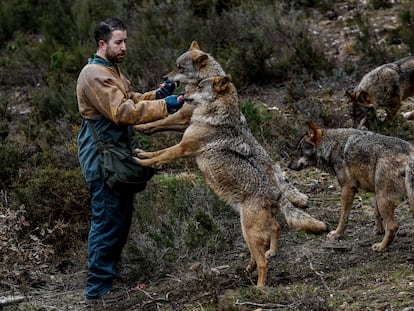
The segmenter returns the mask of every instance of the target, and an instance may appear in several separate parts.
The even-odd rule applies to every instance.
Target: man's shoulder
[[[97,64],[86,64],[82,69],[79,75],[79,77],[83,77],[89,79],[99,77],[107,76],[111,76],[113,75],[111,71],[108,67]]]

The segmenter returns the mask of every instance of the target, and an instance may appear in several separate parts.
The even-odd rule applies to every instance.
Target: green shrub
[[[368,17],[362,15],[356,16],[356,22],[358,26],[359,31],[356,37],[356,50],[366,57],[368,61],[377,64],[386,63],[389,61],[389,57],[384,45],[379,39],[378,34],[374,30],[370,22]]]
[[[137,195],[135,209],[129,242],[125,252],[126,263],[131,266],[133,271],[139,271],[141,277],[155,273],[164,273],[181,258],[188,257],[195,260],[199,259],[200,254],[206,255],[220,251],[233,244],[235,240],[240,238],[239,216],[229,207],[218,199],[205,183],[204,178],[191,174],[184,173],[177,175],[157,174],[151,181],[146,190]]]
[[[90,211],[89,194],[83,177],[79,169],[75,170],[65,170],[49,167],[35,169],[32,172],[26,171],[24,176],[15,180],[13,187],[16,197],[16,201],[14,204],[16,208],[23,206],[26,214],[26,218],[30,225],[26,229],[23,234],[31,233],[40,236],[45,243],[53,244],[55,248],[60,251],[67,250],[77,240],[86,238],[88,218]]]
[[[411,5],[399,12],[399,19],[401,23],[401,27],[400,28],[399,33],[402,39],[407,45],[412,53],[414,53],[414,10]]]
[[[19,169],[21,166],[21,162],[22,158],[23,150],[19,144],[11,143],[0,143],[0,177],[1,175],[0,184],[0,188],[5,188],[10,186],[14,180],[16,180],[19,174]]]

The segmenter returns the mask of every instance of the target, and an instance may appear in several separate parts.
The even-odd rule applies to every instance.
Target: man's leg
[[[120,197],[112,193],[103,181],[94,181],[89,184],[91,193],[92,210],[91,229],[90,227],[88,246],[88,276],[86,294],[87,298],[97,298],[112,290],[112,285],[115,275],[115,262],[119,257],[128,235],[132,212],[133,198],[133,194],[129,195],[125,198]]]

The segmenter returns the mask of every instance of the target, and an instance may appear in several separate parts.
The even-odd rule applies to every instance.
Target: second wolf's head
[[[204,122],[205,122],[223,125],[239,125],[240,121],[240,111],[237,93],[237,91],[231,80],[231,75],[226,75],[224,76],[218,76],[205,79],[200,82],[197,87],[185,93],[185,100],[194,105],[196,108],[193,113],[193,119],[202,117]],[[206,116],[209,120],[204,120]]]
[[[364,91],[355,91],[347,90],[346,94],[347,98],[347,101],[349,109],[349,113],[353,121],[353,128],[362,129],[365,125],[369,129],[370,125],[376,118],[376,110],[374,105],[368,93]]]
[[[176,68],[167,74],[168,79],[177,82],[182,83],[186,85],[186,90],[197,86],[200,81],[207,78],[215,76],[224,76],[225,73],[220,64],[210,55],[200,50],[200,48],[197,42],[193,41],[190,46],[190,49],[177,58],[176,63]]]
[[[322,129],[317,125],[313,121],[308,122],[309,128],[308,132],[303,136],[298,144],[297,149],[297,153],[289,164],[287,168],[294,170],[299,171],[305,168],[317,165],[318,158],[317,153],[317,146],[320,142],[322,135]]]

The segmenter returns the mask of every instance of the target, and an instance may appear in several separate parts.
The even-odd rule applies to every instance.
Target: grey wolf
[[[410,208],[414,211],[414,146],[401,139],[382,135],[368,131],[348,128],[338,129],[322,129],[313,122],[309,122],[309,132],[301,140],[298,146],[298,154],[289,165],[291,169],[299,171],[307,167],[315,166],[328,172],[336,177],[341,187],[341,209],[338,227],[327,235],[332,238],[338,238],[343,236],[345,230],[355,194],[360,189],[375,193],[375,200],[374,204],[376,219],[376,233],[385,233],[382,242],[371,245],[374,251],[382,251],[387,249],[393,240],[399,227],[394,215],[394,211],[402,194],[407,194]]]
[[[258,276],[257,287],[264,287],[268,268],[268,258],[275,255],[278,247],[278,238],[280,227],[276,219],[279,210],[284,216],[289,226],[301,229],[311,233],[319,233],[327,229],[326,224],[312,217],[301,210],[294,207],[285,196],[281,189],[276,186],[274,170],[271,162],[262,160],[262,155],[257,153],[256,141],[246,136],[240,117],[239,103],[236,89],[231,82],[231,77],[228,75],[208,78],[201,81],[196,89],[189,90],[185,95],[186,102],[195,106],[190,123],[178,144],[158,151],[150,152],[139,151],[137,160],[140,164],[155,167],[159,167],[176,159],[184,157],[194,157],[200,170],[211,188],[219,198],[240,212],[242,232],[251,254],[251,260],[246,269],[249,273],[258,267]],[[269,242],[270,248],[264,251]]]
[[[414,94],[414,56],[404,58],[392,63],[388,63],[378,67],[368,73],[363,77],[358,85],[351,91],[346,92],[350,106],[350,110],[354,128],[360,128],[365,125],[369,128],[371,120],[376,118],[376,112],[378,108],[384,109],[386,113],[385,122],[392,120],[396,115],[400,108],[404,99]],[[414,119],[414,110],[403,114],[406,119]],[[371,118],[368,114],[371,113]]]
[[[225,73],[220,64],[209,54],[201,51],[197,42],[193,41],[187,51],[177,58],[176,63],[176,67],[166,75],[168,79],[184,85],[186,92],[197,87],[198,83],[203,79],[215,76],[224,76]],[[256,139],[249,128],[244,115],[240,112],[240,117],[242,121],[242,129],[246,139],[248,139],[251,146],[255,147],[255,153],[261,155],[261,161],[271,163],[275,177],[275,181],[291,202],[297,206],[302,207],[307,206],[308,198],[289,182],[278,164],[273,160]],[[139,124],[133,128],[146,134],[150,134],[161,131],[178,131],[183,132],[189,125],[195,106],[187,103],[186,102],[179,111],[163,119],[154,122]]]

